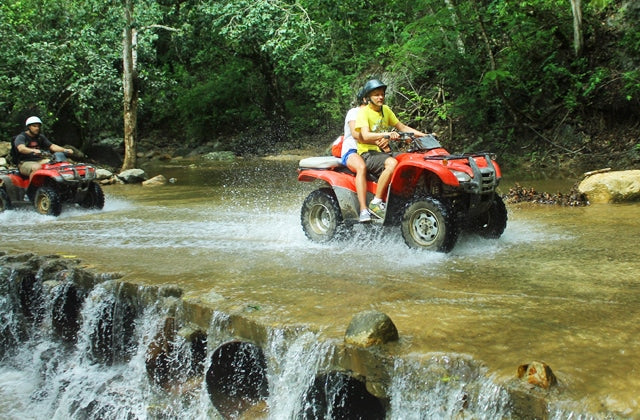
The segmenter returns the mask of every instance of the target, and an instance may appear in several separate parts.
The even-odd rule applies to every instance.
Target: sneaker
[[[386,207],[384,202],[381,202],[377,203],[370,203],[369,206],[369,210],[372,215],[380,219],[384,219],[385,215]]]
[[[371,221],[371,217],[370,212],[368,209],[363,209],[360,213],[359,218],[359,222],[362,223],[370,222]]]

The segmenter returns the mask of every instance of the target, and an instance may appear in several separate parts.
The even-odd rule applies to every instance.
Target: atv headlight
[[[75,174],[73,173],[61,173],[62,178],[66,180],[74,180],[75,178]]]
[[[467,173],[459,171],[454,170],[450,171],[454,174],[460,183],[469,182],[471,181],[471,178]]]

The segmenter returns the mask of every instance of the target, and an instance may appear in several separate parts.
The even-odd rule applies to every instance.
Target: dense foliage
[[[300,146],[319,133],[326,142],[341,130],[343,115],[354,99],[354,93],[369,77],[378,77],[390,85],[388,101],[405,122],[424,130],[435,130],[458,150],[470,148],[517,149],[538,142],[561,152],[586,152],[601,145],[596,139],[619,126],[637,129],[640,105],[640,4],[631,0],[582,0],[582,31],[584,46],[578,49],[574,37],[575,16],[567,0],[354,0],[339,2],[323,0],[135,0],[138,41],[137,86],[139,90],[138,137],[162,136],[188,148],[204,144],[241,153],[264,153],[283,147]],[[8,0],[0,3],[0,36],[3,41],[0,63],[0,129],[6,139],[18,132],[26,116],[37,113],[47,122],[49,134],[84,148],[102,139],[122,137],[122,64],[123,2],[91,0]],[[620,146],[631,154],[640,152],[637,138]],[[527,153],[539,153],[535,146]]]

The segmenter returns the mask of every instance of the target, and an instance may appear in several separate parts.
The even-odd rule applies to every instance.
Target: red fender
[[[32,186],[37,188],[41,186],[49,179],[56,179],[60,177],[60,175],[58,171],[51,169],[47,167],[43,167],[31,175],[31,179],[29,183]]]
[[[304,169],[299,171],[298,177],[298,181],[305,182],[311,182],[318,179],[326,182],[333,187],[340,187],[356,192],[355,183],[355,177],[351,174],[324,169]],[[371,181],[367,181],[367,190],[373,194],[375,194],[377,184]]]
[[[391,182],[391,189],[392,193],[397,195],[406,196],[409,191],[412,194],[420,176],[425,171],[433,173],[445,184],[454,187],[459,187],[460,185],[458,180],[449,167],[444,165],[442,160],[424,160],[424,154],[410,153],[397,155],[398,164],[393,174]]]
[[[18,188],[25,189],[29,186],[29,179],[15,174],[8,174],[9,179],[10,177],[11,183],[12,185]]]

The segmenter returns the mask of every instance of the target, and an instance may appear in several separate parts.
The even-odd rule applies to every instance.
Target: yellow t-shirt
[[[399,121],[391,109],[387,105],[383,105],[381,111],[376,111],[369,106],[367,106],[361,109],[356,119],[355,127],[356,131],[360,132],[362,127],[368,126],[370,132],[374,132],[377,133],[390,131]],[[375,144],[367,144],[358,142],[357,149],[358,155],[369,151],[380,151],[379,147]]]

